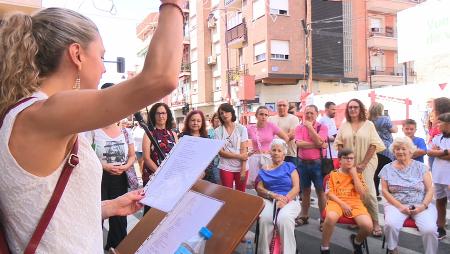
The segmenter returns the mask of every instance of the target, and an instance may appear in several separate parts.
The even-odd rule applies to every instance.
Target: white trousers
[[[294,200],[290,202],[279,211],[277,222],[281,240],[283,254],[295,254],[296,248],[296,243],[294,229],[295,231],[295,219],[300,211],[300,204],[298,200]],[[273,233],[273,205],[272,201],[264,199],[265,207],[260,215],[259,222],[259,234],[258,253],[265,254],[269,254],[270,249],[270,245]]]
[[[426,254],[433,254],[437,253],[438,248],[437,229],[436,223],[437,217],[437,211],[434,205],[430,204],[427,209],[418,214],[412,216],[421,234],[424,248]],[[402,227],[404,222],[408,216],[402,213],[395,207],[389,204],[384,207],[385,219],[385,223],[384,232],[386,239],[388,249],[392,250],[396,248],[398,244],[399,233]]]

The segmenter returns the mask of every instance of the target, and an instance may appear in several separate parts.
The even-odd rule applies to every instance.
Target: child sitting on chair
[[[357,172],[354,162],[355,157],[352,149],[343,149],[338,153],[338,157],[341,166],[338,170],[330,173],[328,182],[325,186],[325,191],[328,201],[325,209],[326,213],[323,228],[321,251],[322,254],[330,253],[329,247],[330,241],[334,228],[340,217],[344,216],[348,218],[353,218],[359,228],[358,235],[352,234],[350,237],[351,242],[354,249],[354,253],[358,254],[362,253],[362,242],[372,231],[373,226],[371,218],[361,199],[364,195],[366,189],[362,174]]]

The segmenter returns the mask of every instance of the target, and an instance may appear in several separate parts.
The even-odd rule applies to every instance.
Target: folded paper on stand
[[[149,182],[146,187],[144,199],[141,200],[141,203],[165,212],[171,211],[193,185],[217,154],[224,144],[224,141],[211,139],[188,136],[184,136],[179,142],[171,151],[171,152],[161,164],[154,176]]]
[[[200,228],[208,225],[208,224],[224,204],[224,202],[190,190],[177,205],[158,226],[136,252],[138,254],[147,254],[174,253],[180,245],[183,242],[190,239],[194,236],[199,233]]]

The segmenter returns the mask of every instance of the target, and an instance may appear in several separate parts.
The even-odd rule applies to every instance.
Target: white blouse
[[[103,243],[101,221],[101,183],[102,169],[99,161],[86,138],[79,134],[79,147],[78,154],[80,162],[74,169],[60,201],[35,253],[103,253]],[[49,201],[61,173],[65,161],[50,175],[46,177],[39,177],[32,174],[20,167],[10,152],[8,145],[14,122],[18,113],[39,100],[43,100],[48,97],[40,91],[32,95],[37,97],[26,102],[10,111],[6,116],[0,131],[0,163],[1,167],[0,180],[0,218],[6,232],[6,238],[13,253],[23,253]]]

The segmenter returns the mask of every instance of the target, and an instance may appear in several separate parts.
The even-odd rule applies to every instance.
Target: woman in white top
[[[138,161],[139,167],[142,176],[144,159],[143,161],[143,152],[142,148],[143,138],[145,134],[145,132],[143,128],[136,122],[135,123],[135,127],[133,128],[132,135],[133,136],[135,152],[137,161]]]
[[[0,32],[0,115],[5,117],[0,131],[0,163],[2,167],[0,177],[0,220],[5,230],[7,241],[13,253],[23,253],[51,196],[69,152],[77,137],[79,163],[74,169],[53,216],[37,248],[36,253],[103,253],[101,220],[110,216],[131,214],[142,207],[138,202],[142,197],[141,192],[135,191],[115,199],[101,202],[100,196],[101,176],[101,165],[87,139],[78,133],[100,128],[116,122],[165,96],[177,87],[179,67],[182,59],[182,42],[183,18],[181,6],[185,5],[186,0],[163,0],[157,28],[150,45],[143,71],[135,77],[108,89],[98,90],[97,86],[105,68],[103,63],[104,47],[97,28],[92,21],[74,11],[58,8],[44,9],[33,15],[15,14],[3,20]],[[21,104],[6,114],[7,109],[20,100],[30,96],[35,97]]]
[[[215,139],[224,140],[226,141],[224,146],[219,153],[220,158],[218,167],[220,171],[220,177],[222,185],[230,188],[234,185],[236,189],[245,192],[245,188],[248,175],[246,164],[248,156],[247,155],[247,142],[248,138],[247,129],[238,123],[235,123],[236,119],[236,115],[233,106],[227,103],[223,103],[219,107],[217,111],[221,125],[215,129]]]
[[[88,140],[92,141],[92,145],[102,165],[103,171],[101,186],[101,200],[111,200],[127,193],[128,187],[128,183],[127,170],[134,170],[133,164],[136,159],[133,140],[129,139],[132,133],[119,122],[118,124],[114,123],[102,128],[87,133]],[[124,239],[127,234],[127,220],[126,216],[115,216],[108,219],[109,227],[106,244],[104,249],[116,248],[119,243]],[[106,83],[102,85],[101,89],[105,89],[112,86],[114,83]]]

